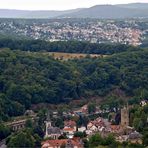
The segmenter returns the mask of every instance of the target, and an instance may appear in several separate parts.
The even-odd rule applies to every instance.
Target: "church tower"
[[[47,118],[45,122],[46,126],[45,138],[49,137],[48,136],[48,128],[52,126],[51,125],[50,114],[48,110],[47,112]]]
[[[129,109],[127,104],[127,107],[122,108],[121,111],[121,126],[125,127],[129,126]]]

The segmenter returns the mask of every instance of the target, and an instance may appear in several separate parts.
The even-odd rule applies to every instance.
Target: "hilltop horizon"
[[[11,10],[26,11],[65,11],[72,10],[81,9],[85,9],[90,8],[96,6],[122,6],[126,5],[124,6],[128,5],[132,5],[130,6],[135,5],[144,5],[142,6],[147,5],[148,5],[148,2],[135,2],[133,3],[116,3],[118,4],[107,3],[97,4],[85,7],[86,6],[72,8],[64,9],[53,9],[55,8],[51,9],[28,9],[14,8],[1,8],[0,6],[0,10]]]
[[[95,5],[91,7],[87,8],[80,8],[65,10],[26,10],[8,9],[0,9],[0,18],[42,18],[46,19],[57,18],[94,18],[109,19],[128,18],[148,18],[148,3],[130,3],[128,4],[118,4],[114,5],[108,4]]]

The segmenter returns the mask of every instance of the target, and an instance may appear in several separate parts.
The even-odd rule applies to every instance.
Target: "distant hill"
[[[64,17],[79,18],[102,18],[109,19],[124,18],[147,17],[148,19],[148,4],[143,5],[140,3],[139,5],[138,3],[136,4],[119,5],[97,5],[90,8],[87,8],[74,13],[68,14],[66,14],[60,17]]]
[[[51,11],[53,10],[49,11],[48,10],[44,11],[35,11],[19,10],[14,10],[12,9],[13,10],[7,9],[0,9],[0,18],[52,18],[60,16],[58,15],[63,15],[71,13],[74,13],[83,9],[78,9],[80,8],[76,9],[63,11]]]
[[[136,18],[141,17],[148,18],[148,3],[132,3],[130,4],[111,5],[98,5],[88,8],[82,8],[70,10],[62,11],[34,11],[18,10],[14,10],[0,9],[0,18],[103,18],[107,19],[126,18]]]
[[[139,9],[148,9],[148,3],[132,3],[128,4],[120,4],[115,6],[119,6],[124,8],[128,8]]]

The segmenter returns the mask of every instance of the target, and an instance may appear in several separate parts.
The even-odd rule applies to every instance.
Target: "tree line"
[[[60,52],[77,53],[96,54],[110,55],[113,54],[128,51],[132,51],[139,50],[139,48],[122,44],[104,44],[84,42],[76,41],[67,41],[49,42],[41,40],[35,40],[21,39],[14,38],[14,39],[7,37],[1,37],[0,40],[0,48],[5,48],[5,47],[9,48],[13,50],[19,49],[25,51],[33,51],[37,52],[40,51],[45,52],[43,51],[50,52]]]

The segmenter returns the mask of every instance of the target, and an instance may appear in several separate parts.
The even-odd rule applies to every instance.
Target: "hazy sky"
[[[90,7],[97,4],[118,4],[125,3],[142,2],[147,2],[148,4],[148,0],[0,0],[0,8],[7,9],[14,9],[31,10],[64,10],[68,9]]]

